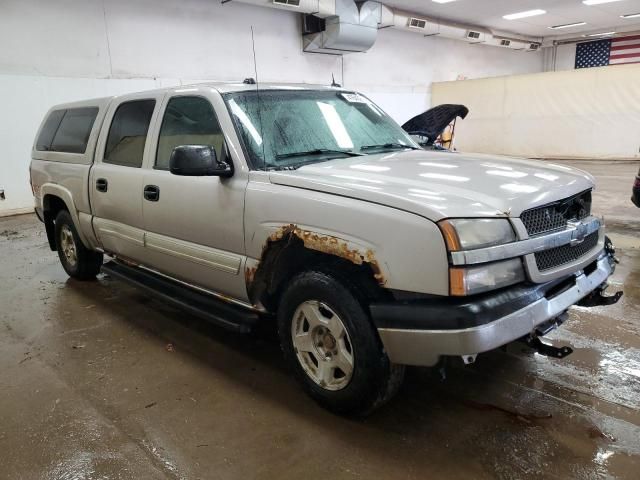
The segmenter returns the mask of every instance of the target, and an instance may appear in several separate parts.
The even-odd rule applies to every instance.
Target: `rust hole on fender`
[[[295,241],[299,241],[306,250],[318,252],[343,259],[357,266],[367,265],[370,269],[377,284],[382,287],[385,285],[386,281],[373,251],[369,249],[365,251],[355,248],[350,248],[349,244],[342,239],[329,235],[325,235],[299,228],[296,224],[289,224],[279,228],[269,236],[263,248],[259,265],[245,268],[245,279],[249,295],[253,303],[258,303],[263,292],[269,288],[269,284],[274,280],[271,276],[279,260],[286,261],[291,260],[284,251]]]

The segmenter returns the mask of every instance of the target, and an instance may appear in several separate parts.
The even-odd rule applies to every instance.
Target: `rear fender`
[[[76,228],[79,237],[82,242],[87,248],[91,248],[92,243],[85,233],[83,226],[86,224],[86,218],[83,225],[80,219],[80,215],[75,204],[71,191],[64,187],[58,184],[46,183],[40,187],[40,197],[42,212],[46,213],[48,205],[47,204],[47,195],[57,197],[63,201],[70,214]],[[50,228],[48,225],[47,230],[48,237]],[[87,214],[82,215],[87,216]]]

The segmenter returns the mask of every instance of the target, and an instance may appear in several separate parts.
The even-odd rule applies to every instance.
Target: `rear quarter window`
[[[36,143],[36,150],[41,151],[49,151],[53,140],[54,136],[57,131],[61,121],[67,110],[55,110],[50,113],[41,130]]]
[[[52,112],[43,127],[36,144],[36,149],[42,151],[47,151],[82,154],[85,153],[91,131],[93,127],[98,111],[98,107],[85,107],[60,110],[56,110]]]

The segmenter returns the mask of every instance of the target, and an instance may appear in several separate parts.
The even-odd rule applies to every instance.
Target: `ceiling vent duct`
[[[273,0],[273,3],[282,6],[296,7],[296,8],[300,7],[300,0]]]
[[[304,52],[338,54],[367,51],[375,42],[377,35],[378,25],[380,21],[380,4],[376,2],[367,2],[357,5],[354,0],[335,0],[335,15],[325,18],[324,24],[320,23],[317,31],[304,30],[303,47]],[[305,26],[309,26],[310,22],[305,22]]]
[[[427,36],[438,34],[438,24],[426,18],[418,16],[412,13],[396,10],[376,2],[369,1],[364,3],[371,4],[377,4],[379,11],[378,15],[379,21],[379,28],[393,27],[395,29],[403,30],[421,34]]]
[[[506,48],[514,50],[525,50],[529,46],[530,42],[524,40],[513,38],[506,38],[503,36],[489,36],[486,41],[487,45],[499,47]]]
[[[466,41],[471,44],[483,44],[516,50],[537,51],[543,46],[532,38],[507,38],[498,32],[495,33],[485,28],[453,23],[424,17],[418,14],[404,11],[389,7],[377,1],[370,0],[358,3],[354,0],[233,0],[258,6],[276,8],[305,14],[303,25],[303,47],[305,52],[338,54],[366,51],[375,43],[378,28],[392,28],[428,36],[436,35],[447,38]]]
[[[298,12],[300,13],[313,14],[321,18],[325,18],[329,16],[335,15],[335,0],[232,0],[242,3],[250,4],[263,7],[268,7]]]
[[[486,40],[486,34],[483,32],[478,31],[474,30],[468,30],[466,33],[465,38],[468,42],[473,43],[484,43]]]
[[[410,19],[409,17],[409,22],[408,27],[418,29],[422,30],[426,30],[427,20],[411,17]]]

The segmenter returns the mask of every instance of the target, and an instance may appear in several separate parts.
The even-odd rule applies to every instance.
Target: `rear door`
[[[154,133],[150,135],[151,153],[144,174],[143,188],[147,192],[142,205],[144,221],[146,250],[145,257],[146,264],[159,271],[189,283],[242,300],[246,300],[246,286],[242,271],[244,259],[244,230],[243,226],[244,196],[247,180],[247,171],[239,167],[239,159],[231,157],[220,120],[230,123],[223,100],[217,92],[205,88],[186,91],[180,89],[167,95],[163,103]],[[183,176],[174,175],[169,172],[169,159],[174,148],[183,145],[212,145],[218,156],[235,165],[235,173],[231,178]]]
[[[93,224],[96,235],[104,250],[135,261],[141,261],[144,256],[144,228],[142,207],[143,195],[143,161],[150,148],[147,136],[164,94],[137,94],[113,103],[109,108],[96,150],[96,160],[91,172],[89,183],[91,206],[94,217]]]

